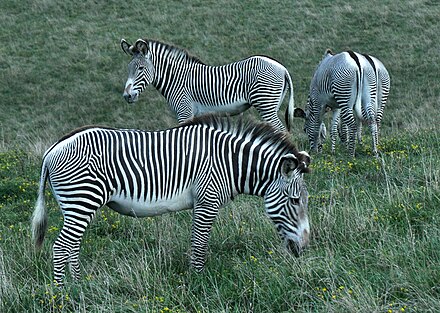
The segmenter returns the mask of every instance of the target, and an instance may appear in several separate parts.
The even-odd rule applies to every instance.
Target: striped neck
[[[182,74],[182,69],[197,64],[204,65],[201,61],[184,50],[158,41],[148,40],[150,50],[152,54],[152,60],[155,70],[154,78],[152,84],[161,94],[167,98],[171,86],[179,81],[178,75]]]

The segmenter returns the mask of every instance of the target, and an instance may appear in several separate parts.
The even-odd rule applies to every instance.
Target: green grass
[[[440,88],[438,81],[440,44],[438,40],[440,8],[436,1],[334,1],[330,3],[319,1],[191,1],[106,1],[58,2],[51,0],[38,0],[25,5],[13,0],[2,0],[0,4],[0,109],[0,312],[436,312],[440,306],[440,163],[440,130],[437,123]],[[391,94],[385,111],[380,141],[381,159],[372,158],[368,128],[364,128],[364,144],[357,146],[357,157],[351,160],[341,145],[333,156],[326,141],[322,155],[312,155],[313,172],[306,177],[310,198],[309,205],[312,233],[310,248],[298,259],[284,250],[271,222],[265,217],[262,199],[241,196],[222,210],[213,230],[205,272],[196,275],[189,267],[191,211],[137,220],[103,208],[87,231],[81,249],[82,280],[75,282],[68,276],[63,290],[52,285],[51,246],[62,224],[62,216],[48,191],[49,230],[41,252],[35,252],[30,239],[30,220],[36,195],[42,153],[57,139],[74,128],[90,123],[127,128],[160,129],[178,124],[159,93],[150,86],[135,105],[127,105],[121,97],[129,59],[118,46],[121,38],[133,41],[141,37],[158,39],[183,47],[209,64],[224,64],[255,54],[270,55],[285,65],[293,78],[296,106],[304,107],[311,77],[326,48],[337,51],[348,49],[371,54],[382,60],[391,75]],[[302,122],[298,120],[291,137],[301,149],[309,149]],[[250,109],[244,117],[259,117]]]

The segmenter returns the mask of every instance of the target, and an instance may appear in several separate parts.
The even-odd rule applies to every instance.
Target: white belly
[[[110,208],[121,214],[136,217],[147,217],[159,215],[166,213],[179,211],[181,210],[193,208],[193,197],[191,189],[187,189],[170,199],[158,199],[155,201],[142,201],[135,200],[119,195],[112,196],[110,200],[107,204]]]
[[[202,115],[208,113],[222,113],[226,114],[235,115],[243,112],[250,107],[249,102],[248,104],[246,100],[242,99],[231,103],[225,104],[217,104],[213,106],[208,106],[197,102],[193,103],[193,111],[195,116]]]

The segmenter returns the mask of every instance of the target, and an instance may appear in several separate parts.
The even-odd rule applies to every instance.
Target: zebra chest
[[[192,190],[189,188],[169,198],[145,199],[137,199],[129,198],[123,195],[113,195],[107,205],[112,209],[120,214],[135,217],[149,217],[171,212],[176,212],[182,210],[193,208],[193,197]]]

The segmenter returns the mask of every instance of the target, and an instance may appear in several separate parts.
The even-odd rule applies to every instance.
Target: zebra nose
[[[302,253],[304,249],[308,246],[309,242],[309,231],[305,228],[302,233],[300,238],[292,239],[287,239],[286,246],[287,244],[287,248],[295,257],[299,257]]]
[[[128,93],[124,92],[123,96],[125,100],[129,103],[133,102],[132,101],[132,96]]]
[[[299,257],[303,249],[298,242],[292,240],[288,240],[287,243],[287,248],[295,257]]]
[[[310,238],[309,231],[306,229],[304,229],[302,236],[302,246],[304,247],[308,246]]]
[[[131,90],[132,84],[128,84],[124,90],[123,96],[125,100],[129,103],[133,102],[133,98],[134,98],[131,94]]]

